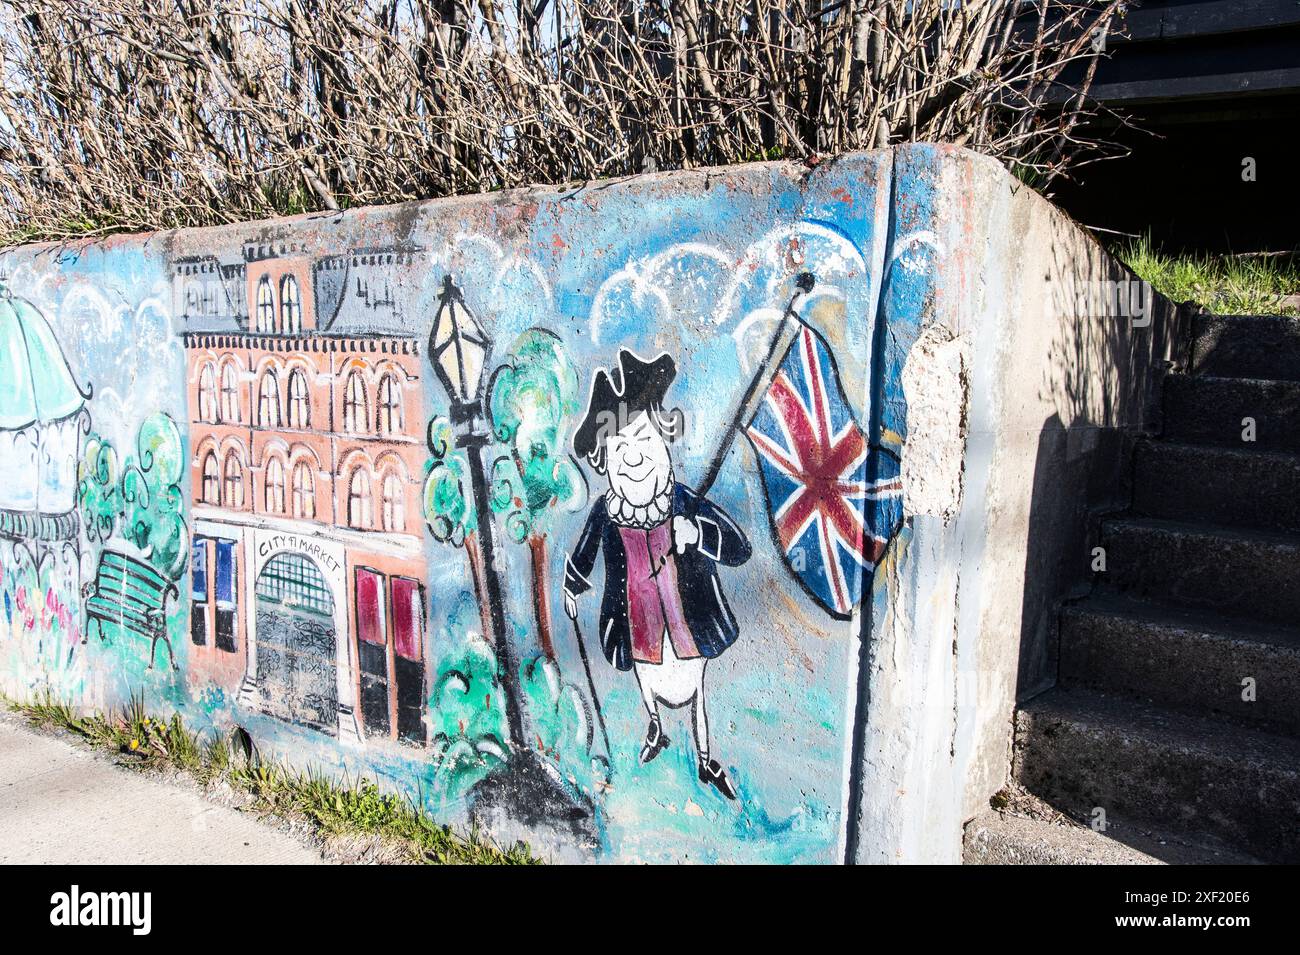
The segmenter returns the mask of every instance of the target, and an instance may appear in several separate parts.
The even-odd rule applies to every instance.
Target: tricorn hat
[[[611,423],[621,426],[649,409],[661,407],[667,390],[675,378],[676,371],[674,359],[667,353],[663,353],[648,363],[627,349],[619,349],[618,367],[612,370],[612,375],[602,368],[594,375],[586,413],[574,437],[574,452],[583,458],[596,450],[601,439],[608,436],[600,432]]]

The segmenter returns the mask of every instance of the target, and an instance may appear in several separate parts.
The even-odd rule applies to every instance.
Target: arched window
[[[278,384],[278,377],[274,368],[268,368],[260,380],[258,406],[258,422],[260,426],[270,428],[280,428],[282,423],[281,414],[280,394]]]
[[[354,370],[348,377],[345,388],[344,405],[344,430],[350,433],[359,434],[365,432],[368,419],[368,403],[363,376],[359,370]]]
[[[261,333],[271,333],[275,331],[275,310],[274,295],[269,278],[263,275],[259,280],[256,294],[255,331]]]
[[[381,434],[400,434],[403,430],[403,412],[400,388],[396,376],[388,372],[380,380],[378,392],[378,400],[377,431]]]
[[[220,484],[219,469],[216,454],[210,450],[204,458],[202,477],[202,500],[206,503],[215,505],[220,503]]]
[[[279,514],[284,513],[285,505],[285,474],[283,465],[279,458],[273,457],[267,461],[265,476],[265,510],[270,513]]]
[[[288,424],[290,428],[306,430],[310,428],[310,399],[306,374],[299,368],[294,368],[290,373],[288,384]]]
[[[395,532],[404,531],[405,517],[405,501],[403,491],[403,483],[399,474],[393,471],[389,471],[383,476],[382,487],[382,526],[384,531]]]
[[[199,420],[207,422],[216,422],[217,405],[215,372],[212,363],[206,363],[200,373],[198,389],[198,402]]]
[[[227,453],[224,464],[222,496],[222,501],[227,508],[241,508],[243,504],[243,483],[242,466],[237,453],[233,450]]]
[[[359,467],[353,471],[348,487],[348,525],[354,528],[367,529],[371,527],[372,515],[370,477],[363,468]]]
[[[292,495],[293,517],[303,519],[312,519],[315,515],[314,479],[309,464],[305,461],[300,461],[293,466],[292,477]]]
[[[240,411],[236,365],[232,362],[228,362],[222,367],[219,399],[218,420],[227,423],[236,423],[240,421]]]
[[[281,281],[280,289],[282,328],[285,333],[296,334],[301,331],[301,305],[298,282],[295,276],[286,274]]]

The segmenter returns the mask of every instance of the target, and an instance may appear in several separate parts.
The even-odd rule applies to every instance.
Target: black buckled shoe
[[[709,759],[707,763],[703,760],[699,760],[699,778],[701,782],[711,785],[717,789],[722,795],[731,800],[735,800],[738,796],[720,764],[714,759]]]
[[[648,763],[658,756],[669,744],[670,740],[662,731],[659,720],[651,719],[644,744],[640,753],[640,762],[644,764]]]

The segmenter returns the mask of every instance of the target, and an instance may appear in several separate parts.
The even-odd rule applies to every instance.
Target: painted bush
[[[0,538],[0,678],[7,693],[53,692],[88,706],[110,706],[135,692],[218,732],[239,724],[269,753],[298,764],[376,776],[454,824],[472,819],[555,856],[625,861],[839,861],[852,837],[855,726],[865,719],[860,646],[892,601],[877,567],[908,545],[899,471],[907,434],[899,374],[928,304],[935,265],[924,154],[903,174],[884,156],[863,156],[812,172],[762,165],[710,176],[658,177],[569,192],[534,191],[286,222],[6,252],[0,259],[0,332],[37,328],[45,353],[9,372],[27,388],[0,390],[2,439],[49,464],[49,492],[5,502]],[[15,462],[0,456],[0,484],[17,478]]]

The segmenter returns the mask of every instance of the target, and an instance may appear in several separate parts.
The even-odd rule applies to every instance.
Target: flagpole
[[[780,366],[785,354],[801,327],[802,320],[795,310],[795,303],[813,289],[816,280],[813,273],[805,271],[796,276],[796,290],[789,301],[773,334],[767,351],[750,382],[731,421],[720,440],[704,477],[694,490],[698,499],[706,496],[718,477],[736,436],[754,414],[757,404],[765,395]]]
[[[756,412],[758,402],[764,398],[802,326],[802,319],[795,311],[796,302],[814,288],[815,276],[810,272],[802,272],[796,278],[797,287],[774,331],[767,350],[715,452],[705,476],[696,489],[697,502],[705,496],[717,479],[736,436]],[[863,802],[861,766],[865,753],[866,720],[871,622],[871,608],[869,603],[861,612],[856,659],[850,658],[851,664],[855,663],[853,698],[850,705],[851,716],[847,794],[843,804],[841,844],[845,864],[855,864],[859,846],[859,818]]]

